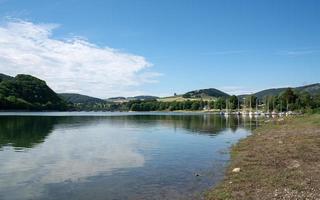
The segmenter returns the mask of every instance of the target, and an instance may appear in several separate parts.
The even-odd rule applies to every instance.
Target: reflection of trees
[[[45,139],[54,129],[56,125],[69,126],[67,125],[76,126],[84,126],[89,123],[98,119],[94,117],[75,117],[65,116],[61,117],[45,116],[2,116],[0,119],[0,148],[4,146],[9,145],[15,147],[19,147],[30,148],[39,143],[42,143]]]
[[[135,124],[139,124],[139,126],[147,126],[145,127],[154,126],[158,124],[169,126],[172,126],[176,128],[182,128],[195,133],[203,133],[215,135],[227,128],[231,129],[234,132],[240,127],[247,129],[250,129],[247,124],[246,126],[242,123],[252,123],[252,121],[244,121],[243,117],[235,116],[231,116],[225,117],[218,115],[207,114],[191,115],[184,115],[181,114],[177,115],[134,115],[111,117],[110,119],[114,124],[121,123]]]
[[[7,145],[11,145],[15,147],[31,147],[35,144],[43,142],[47,135],[52,131],[53,127],[57,120],[56,118],[48,117],[0,117],[0,147]]]
[[[107,126],[114,126],[118,127],[129,126],[137,126],[140,128],[146,127],[145,128],[157,126],[157,125],[169,127],[186,129],[192,133],[215,135],[227,128],[233,131],[236,131],[238,127],[249,129],[254,128],[256,125],[255,121],[248,119],[235,116],[230,116],[226,118],[218,115],[212,115],[208,114],[200,115],[184,115],[181,114],[177,115],[135,115],[113,116],[62,116],[58,117],[50,116],[40,116],[0,117],[0,148],[6,145],[10,145],[16,147],[23,147],[28,148],[32,147],[36,144],[43,142],[48,135],[56,128],[60,127],[67,128],[69,127],[76,128],[96,123],[103,123]]]

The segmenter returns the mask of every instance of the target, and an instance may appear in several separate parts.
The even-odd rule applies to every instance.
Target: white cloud
[[[6,152],[10,156],[6,156],[0,166],[0,172],[6,172],[1,174],[0,185],[0,194],[2,194],[4,199],[45,199],[41,196],[45,191],[47,184],[69,182],[80,182],[85,181],[90,177],[102,175],[110,175],[117,170],[128,170],[131,168],[136,168],[143,167],[145,163],[145,156],[138,151],[142,144],[134,134],[117,134],[123,125],[114,123],[115,122],[106,120],[100,121],[98,120],[91,123],[83,121],[82,123],[69,125],[58,125],[43,143],[31,149],[24,149],[28,153],[15,153],[11,147],[7,147]]]
[[[224,86],[219,88],[220,89],[225,92],[231,95],[237,95],[250,94],[255,92],[257,91],[251,88],[242,87],[236,86]]]
[[[278,51],[277,54],[280,55],[294,56],[298,56],[309,55],[319,53],[319,50],[311,49],[301,49],[299,50],[282,51]]]
[[[19,20],[10,20],[0,26],[0,72],[12,75],[23,73],[33,75],[45,80],[56,92],[76,92],[101,97],[107,97],[116,95],[130,95],[139,94],[138,86],[145,83],[151,83],[156,82],[155,78],[161,74],[151,71],[147,69],[152,66],[144,57],[127,53],[107,47],[100,47],[80,37],[74,37],[64,40],[58,40],[53,37],[53,30],[59,27],[57,24],[35,24],[31,22]]]

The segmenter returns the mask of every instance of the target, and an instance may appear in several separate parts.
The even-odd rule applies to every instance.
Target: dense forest
[[[53,90],[49,88],[45,82],[39,79],[29,75],[17,75],[16,77],[12,77],[2,74],[0,76],[0,109],[3,110],[67,110],[68,108],[67,103],[58,96]]]

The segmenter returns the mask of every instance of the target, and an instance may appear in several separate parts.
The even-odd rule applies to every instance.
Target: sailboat
[[[240,103],[238,98],[237,96],[237,101],[238,105],[237,106],[237,110],[236,115],[241,115],[240,108]]]
[[[246,99],[244,96],[243,101],[243,108],[242,115],[245,116],[247,115],[246,108]]]
[[[285,114],[282,110],[282,99],[280,102],[280,109],[279,116],[281,117]]]
[[[225,111],[224,115],[227,116],[231,113],[229,113],[228,104],[228,99],[226,99],[226,113]]]
[[[253,114],[252,109],[252,96],[250,96],[249,106],[250,105],[249,117],[252,117]]]
[[[269,105],[269,100],[268,102],[269,98],[267,95],[265,104],[266,110],[265,108],[266,112],[265,115],[268,116],[270,115],[270,109],[269,111],[270,106]]]
[[[224,115],[224,112],[222,110],[222,104],[220,104],[220,115]]]
[[[273,110],[271,114],[272,114],[272,116],[278,115],[277,114],[277,112],[275,112],[275,101],[273,97]]]
[[[256,110],[254,114],[257,116],[261,114],[260,113],[258,110],[258,106],[259,100],[257,98],[256,103]]]

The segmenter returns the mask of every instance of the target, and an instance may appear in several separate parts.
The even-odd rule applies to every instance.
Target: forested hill
[[[294,91],[301,92],[308,92],[310,95],[314,96],[318,94],[320,94],[320,83],[314,83],[316,84],[312,84],[298,87],[292,88]],[[279,95],[287,89],[289,88],[273,88],[271,89],[263,90],[259,92],[252,94],[255,96],[259,99],[261,99],[266,96],[275,96]],[[240,97],[243,96],[247,96],[245,95],[240,95]]]
[[[9,80],[13,79],[13,77],[0,73],[0,82],[4,80]]]
[[[60,93],[59,96],[66,101],[71,103],[80,104],[91,104],[102,103],[106,103],[106,101],[101,99],[84,95],[73,93]]]
[[[65,110],[67,106],[66,102],[59,97],[51,88],[47,86],[46,82],[35,77],[28,75],[20,74],[15,77],[11,77],[0,73],[0,110]]]
[[[230,95],[226,93],[214,88],[210,88],[208,89],[203,89],[191,91],[184,94],[183,97],[188,98],[196,98],[213,97],[227,97]]]

